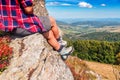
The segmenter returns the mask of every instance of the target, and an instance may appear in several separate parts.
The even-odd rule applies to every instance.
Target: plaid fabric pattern
[[[23,28],[29,31],[34,33],[37,32],[45,32],[46,30],[40,21],[40,19],[36,16],[34,14],[28,15],[23,12],[22,8],[24,8],[28,6],[31,6],[32,4],[32,0],[19,0],[19,3],[18,0],[0,0],[0,30],[6,31],[9,32],[7,31],[12,31],[14,28],[19,27]]]

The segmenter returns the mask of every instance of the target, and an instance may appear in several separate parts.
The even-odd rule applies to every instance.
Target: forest
[[[120,33],[114,32],[91,32],[93,33],[85,34],[75,33],[69,34],[65,34],[64,37],[71,39],[72,38],[74,40],[78,40],[76,39],[83,40],[93,40],[106,41],[114,42],[115,41],[120,41]]]
[[[92,32],[94,33],[84,34],[86,35],[81,35],[79,39],[88,40],[88,39],[91,40],[98,40],[102,41],[100,40],[105,41],[120,41],[120,33],[114,32]]]
[[[71,40],[67,40],[69,45],[70,45],[74,46],[75,50],[72,55],[75,56],[76,56],[84,60],[94,61],[103,63],[112,64],[120,64],[120,41],[116,42],[101,41],[93,40],[77,40],[73,41]]]

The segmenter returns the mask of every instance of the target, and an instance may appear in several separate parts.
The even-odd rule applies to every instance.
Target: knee
[[[56,20],[51,16],[49,16],[49,21],[50,19],[51,25],[52,25],[56,23]]]
[[[53,35],[51,29],[50,31],[43,33],[43,36],[48,40],[52,39]]]

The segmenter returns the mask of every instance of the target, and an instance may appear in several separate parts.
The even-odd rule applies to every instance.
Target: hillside
[[[106,20],[103,19],[99,20],[96,19],[96,21],[94,20],[77,21],[75,20],[72,22],[67,23],[66,21],[57,21],[57,23],[59,26],[65,33],[66,34],[73,33],[71,34],[80,33],[81,35],[95,32],[104,32],[102,31],[107,32],[120,32],[120,20],[118,19],[108,20],[104,19]]]
[[[86,40],[94,40],[107,41],[120,41],[120,33],[114,32],[95,32],[91,33],[79,36],[80,35],[76,35],[80,37],[76,37],[79,39]]]
[[[120,78],[120,73],[119,75],[120,71],[120,66],[118,66],[106,64],[95,62],[85,61],[80,59],[76,57],[72,57],[70,56],[66,62],[66,63],[70,68],[74,76],[75,80],[88,80],[88,78],[92,80],[119,80]]]
[[[115,74],[113,72],[113,66],[111,65],[98,63],[97,62],[93,62],[85,61],[89,68],[100,74],[106,78],[108,78],[108,80],[111,80],[109,79],[114,80],[115,80]],[[108,75],[108,73],[109,73],[109,74]]]

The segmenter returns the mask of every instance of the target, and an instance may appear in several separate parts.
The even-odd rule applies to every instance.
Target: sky
[[[120,18],[120,0],[46,0],[46,6],[50,16],[52,16],[59,19],[60,18]]]

